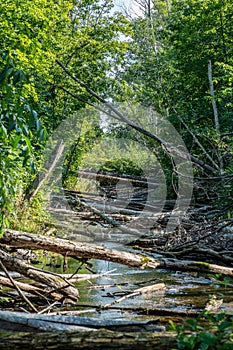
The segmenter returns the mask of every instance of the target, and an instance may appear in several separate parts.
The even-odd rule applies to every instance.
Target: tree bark
[[[98,331],[94,331],[70,333],[65,332],[53,334],[54,333],[27,333],[5,334],[7,333],[0,334],[0,342],[2,347],[6,350],[36,349],[40,350],[44,349],[73,350],[77,349],[88,350],[118,349],[127,350],[135,349],[139,350],[143,349],[152,350],[159,348],[166,349],[172,349],[176,344],[174,334],[145,332],[123,333],[125,332],[115,332],[104,330],[100,330]]]
[[[102,246],[98,246],[93,244],[88,244],[80,243],[62,239],[56,239],[29,233],[11,230],[7,229],[4,234],[2,238],[0,239],[0,243],[3,243],[9,246],[16,247],[35,249],[41,249],[68,256],[76,258],[92,259],[96,259],[110,261],[134,267],[149,268],[156,268],[160,263],[153,259],[148,257],[127,252],[124,252],[112,249],[108,249]]]
[[[17,272],[44,285],[48,286],[52,288],[52,292],[60,293],[60,298],[65,297],[73,301],[77,301],[79,296],[78,290],[64,279],[58,277],[42,271],[36,268],[31,266],[23,261],[16,259],[9,254],[0,249],[0,258],[3,264],[9,269]],[[50,295],[49,290],[47,295]]]
[[[14,281],[15,285],[17,285],[22,291],[38,296],[38,295],[42,295],[44,298],[44,294],[45,290],[42,288],[37,287],[32,285],[16,281]],[[0,285],[6,286],[7,287],[14,288],[14,286],[11,281],[7,278],[0,276]],[[56,299],[59,300],[61,297],[61,295],[55,293],[51,293],[51,296]]]
[[[147,256],[120,251],[112,249],[108,249],[102,246],[80,243],[62,239],[54,239],[34,234],[10,230],[6,230],[4,235],[0,240],[0,242],[9,246],[21,248],[42,249],[50,251],[67,256],[78,258],[106,260],[134,267],[145,268],[161,268],[169,270],[192,271],[203,273],[219,273],[226,276],[233,276],[233,268],[211,264],[205,262],[171,259],[166,259],[156,260]],[[14,264],[11,263],[11,268],[19,272],[20,269],[16,270]],[[14,260],[13,258],[9,256],[10,258]]]

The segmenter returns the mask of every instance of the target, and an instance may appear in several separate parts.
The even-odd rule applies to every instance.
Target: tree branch
[[[96,98],[99,102],[103,103],[115,114],[113,117],[117,116],[121,121],[127,124],[137,131],[150,138],[155,140],[165,147],[169,153],[175,153],[182,158],[186,160],[190,160],[194,163],[207,170],[212,172],[216,172],[216,169],[208,165],[198,158],[175,147],[170,144],[156,135],[150,132],[139,126],[130,120],[122,114],[106,100],[93,91],[91,88],[70,73],[70,71],[65,67],[61,61],[57,60],[56,59],[56,63],[65,71],[65,73],[69,76],[77,83],[82,87],[91,95]]]

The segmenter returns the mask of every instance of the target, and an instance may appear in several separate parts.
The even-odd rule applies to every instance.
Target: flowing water
[[[85,316],[111,319],[115,318],[138,319],[140,313],[136,309],[152,310],[156,308],[167,309],[180,312],[193,311],[199,311],[203,310],[208,300],[211,296],[216,295],[218,299],[224,299],[220,309],[221,311],[233,313],[233,287],[226,281],[221,284],[211,275],[186,272],[162,270],[142,269],[134,268],[106,261],[95,260],[90,261],[92,265],[91,270],[99,275],[111,271],[108,275],[76,283],[80,293],[80,299],[77,305],[69,310],[83,310]],[[164,283],[166,288],[157,292],[146,293],[133,297],[127,298],[119,303],[113,304],[114,308],[107,310],[100,310],[104,305],[112,303],[128,293],[132,293],[136,289],[158,283]],[[42,259],[40,267],[58,273],[63,273],[62,268],[62,257],[49,254]],[[80,265],[76,260],[69,258],[67,273],[75,273]],[[77,273],[91,274],[86,268],[81,267]],[[157,316],[145,316],[145,311],[143,318],[152,319]]]

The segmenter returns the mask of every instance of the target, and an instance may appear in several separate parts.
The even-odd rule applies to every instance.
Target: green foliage
[[[103,137],[103,133],[97,124],[91,123],[87,130],[81,132],[78,138],[74,141],[67,154],[63,164],[63,172],[62,183],[65,188],[70,188],[75,189],[77,182],[77,173],[80,165],[82,161],[83,156],[90,151],[95,143]]]
[[[207,120],[213,124],[213,112],[211,107],[211,103],[207,70],[208,61],[211,60],[213,65],[213,80],[219,112],[221,116],[220,126],[222,131],[225,131],[232,127],[229,117],[233,90],[232,89],[232,70],[233,64],[232,49],[232,29],[229,21],[229,17],[232,12],[232,1],[209,0],[207,1],[191,0],[184,0],[180,1],[173,1],[173,5],[168,27],[170,31],[170,37],[171,47],[169,51],[173,56],[174,65],[177,72],[178,91],[182,91],[181,105],[183,109],[192,108],[192,121],[198,120],[201,127],[206,126]],[[172,96],[176,97],[176,93]]]
[[[121,175],[120,174],[139,176],[142,176],[143,174],[142,169],[141,169],[132,161],[129,159],[119,158],[115,160],[111,160],[104,163],[100,170],[100,172],[108,172],[117,174]]]
[[[7,54],[3,54],[1,61],[2,69],[0,75],[0,94],[1,98],[0,111],[0,199],[0,226],[2,230],[4,225],[8,225],[8,215],[14,207],[14,199],[19,195],[22,190],[23,181],[29,178],[29,173],[35,172],[35,163],[36,157],[34,153],[35,148],[39,151],[39,144],[45,141],[46,133],[36,112],[31,106],[28,100],[28,91],[30,87],[29,77],[20,69],[18,69],[16,64]]]
[[[230,285],[233,285],[233,279],[230,277],[224,277],[224,275],[220,274],[216,274],[214,275],[210,275],[210,278],[214,280],[216,282],[215,287],[217,289],[222,286],[226,287]]]
[[[75,2],[71,0],[62,0],[58,2],[51,0],[33,1],[25,0],[19,1],[7,0],[0,3],[0,34],[3,39],[0,44],[1,63],[0,82],[1,93],[0,110],[0,212],[0,222],[1,228],[9,224],[9,213],[16,211],[15,204],[19,205],[28,182],[42,163],[41,152],[47,136],[46,131],[51,134],[61,121],[76,113],[90,98],[83,89],[74,84],[72,80],[64,78],[64,72],[56,65],[55,60],[59,59],[67,65],[72,72],[98,92],[104,95],[111,92],[115,83],[110,71],[121,62],[127,44],[119,35],[130,33],[130,24],[121,13],[111,14],[113,1],[108,1],[104,7],[101,1],[87,0]],[[91,136],[86,135],[87,141],[81,141],[79,148],[80,153],[88,143]],[[78,97],[75,99],[64,91],[63,86]],[[98,133],[97,129],[93,128],[93,134]]]
[[[169,119],[182,137],[188,149],[192,155],[211,165],[215,162],[226,174],[232,174],[233,167],[232,160],[232,99],[233,95],[232,80],[233,55],[232,54],[233,40],[231,23],[233,6],[231,1],[210,0],[206,1],[192,0],[175,0],[171,1],[140,1],[144,13],[132,19],[132,26],[133,30],[132,41],[125,59],[124,69],[118,73],[119,79],[126,79],[124,90],[130,100],[151,107]],[[232,195],[233,188],[230,180],[226,179],[223,184],[221,180],[200,185],[205,190],[201,191],[199,185],[194,186],[194,198],[201,203],[213,203],[218,209],[232,208]],[[216,132],[208,75],[208,63],[210,59],[212,64],[212,78],[220,125],[220,135]],[[163,169],[169,169],[167,179],[172,170],[168,160],[158,151]],[[202,169],[195,168],[195,175],[203,177]],[[151,7],[149,13],[147,6],[150,2]],[[168,192],[173,196],[171,187]],[[216,169],[216,173],[220,171]]]
[[[170,330],[177,333],[177,349],[203,350],[214,349],[218,350],[233,349],[233,335],[232,331],[233,327],[233,317],[230,317],[223,313],[212,315],[208,314],[208,312],[203,312],[205,313],[200,314],[197,319],[191,319],[185,320],[181,326],[177,325],[171,321],[170,324],[171,327]]]
[[[0,51],[2,55],[0,79],[1,99],[0,160],[1,164],[0,189],[1,226],[7,222],[7,213],[12,210],[13,198],[20,197],[31,172],[40,165],[42,148],[46,139],[46,131],[51,134],[61,122],[86,106],[86,101],[93,102],[94,98],[72,80],[56,65],[55,60],[59,59],[69,68],[70,72],[88,85],[102,97],[109,97],[114,101],[124,101],[128,99],[152,107],[167,117],[175,126],[183,137],[190,152],[205,162],[210,161],[196,143],[191,133],[195,134],[217,165],[223,162],[225,173],[232,173],[233,166],[232,159],[233,148],[232,137],[232,83],[233,79],[232,34],[231,21],[233,6],[229,0],[200,1],[196,0],[150,1],[150,8],[142,1],[142,16],[128,20],[120,13],[113,13],[113,1],[83,0],[79,1],[67,0],[56,1],[50,0],[34,1],[24,0],[20,1],[6,0],[0,4],[0,35],[5,39],[0,42]],[[75,183],[75,172],[86,152],[90,151],[96,140],[103,135],[96,123],[90,120],[91,128],[74,141],[65,161],[63,179],[64,184],[72,187]],[[214,129],[214,120],[207,72],[208,60],[212,60],[215,96],[219,113],[221,137]],[[222,205],[221,198],[227,198],[226,206],[231,207],[232,185],[219,183],[215,186],[209,185],[207,192],[219,193],[219,199],[214,198],[215,204]],[[167,179],[171,178],[172,167],[168,158],[155,142],[142,140],[149,150],[154,150],[166,173]],[[113,137],[114,133],[133,141],[138,137],[128,129],[119,127],[103,137]],[[82,129],[82,116],[76,117]],[[172,188],[168,186],[170,198],[174,195]],[[190,133],[182,121],[189,127]]]
[[[231,105],[232,97],[232,69],[233,65],[232,48],[232,27],[229,19],[232,13],[232,2],[227,0],[223,2],[219,0],[212,1],[186,0],[179,1],[173,0],[171,4],[171,9],[168,13],[166,6],[167,1],[160,1],[157,5],[151,0],[152,7],[150,17],[146,15],[133,20],[133,42],[130,48],[123,77],[128,81],[130,96],[144,104],[152,106],[159,112],[166,115],[184,137],[187,144],[197,156],[203,157],[202,151],[193,143],[193,139],[176,116],[180,116],[187,124],[192,132],[196,134],[207,149],[211,148],[210,152],[218,163],[216,150],[224,145],[219,145],[214,128],[214,120],[209,89],[208,72],[208,61],[212,60],[213,70],[213,81],[220,118],[220,129],[223,133],[232,131]],[[212,129],[210,134],[210,125]]]

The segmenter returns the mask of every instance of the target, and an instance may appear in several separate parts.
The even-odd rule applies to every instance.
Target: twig
[[[42,310],[38,312],[38,314],[42,314],[47,312],[53,307],[57,304],[57,301],[54,302],[47,307]]]
[[[34,312],[38,313],[38,311],[30,301],[25,295],[19,287],[15,282],[8,272],[1,260],[0,261],[0,265],[3,270],[4,271],[6,275],[9,279],[14,287],[18,292],[19,294],[23,299],[30,307]]]
[[[153,285],[144,287],[134,290],[134,292],[124,296],[118,299],[117,299],[111,303],[107,304],[103,306],[103,309],[106,309],[129,298],[131,298],[142,294],[149,293],[165,289],[165,284],[163,283]]]

